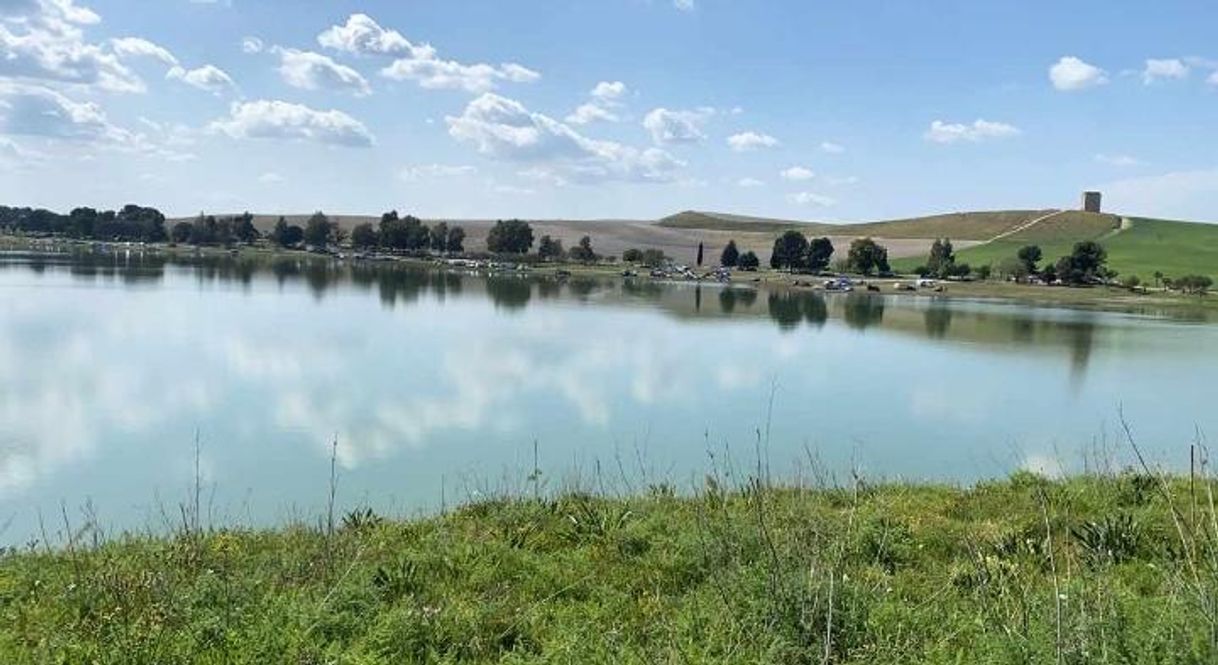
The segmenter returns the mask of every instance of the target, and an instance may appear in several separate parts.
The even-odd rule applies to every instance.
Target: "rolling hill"
[[[1070,210],[1022,210],[960,212],[874,222],[841,224],[766,218],[702,211],[684,211],[659,220],[530,220],[536,237],[550,235],[573,247],[584,234],[590,236],[598,253],[618,256],[628,248],[659,248],[680,262],[692,263],[700,243],[711,262],[729,240],[735,240],[741,251],[753,250],[765,263],[776,236],[787,230],[798,230],[809,236],[829,236],[841,257],[853,239],[869,235],[888,248],[895,269],[909,271],[923,262],[934,238],[951,237],[960,260],[975,266],[1000,264],[1028,244],[1039,245],[1047,262],[1069,253],[1075,242],[1096,239],[1108,249],[1110,266],[1124,275],[1138,274],[1145,282],[1158,270],[1166,275],[1203,274],[1218,278],[1218,225],[1096,214]],[[448,223],[462,225],[467,231],[467,247],[476,250],[484,249],[486,236],[495,220],[447,219]],[[348,229],[361,222],[376,222],[378,217],[339,215],[331,217]],[[268,232],[278,215],[255,215],[255,225]],[[287,215],[290,223],[303,224],[309,215]]]

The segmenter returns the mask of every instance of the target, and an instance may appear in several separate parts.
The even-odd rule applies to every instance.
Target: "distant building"
[[[1083,211],[1093,213],[1100,213],[1102,206],[1102,196],[1101,192],[1095,191],[1087,191],[1083,193]]]

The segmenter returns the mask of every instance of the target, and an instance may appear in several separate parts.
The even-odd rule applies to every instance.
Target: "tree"
[[[702,242],[699,242],[697,249],[696,261],[696,265],[700,267],[703,263],[704,257],[704,246]]]
[[[1186,275],[1172,280],[1172,287],[1186,294],[1194,294],[1200,296],[1204,296],[1213,285],[1212,277],[1199,275]]]
[[[175,224],[171,230],[171,240],[176,243],[186,243],[190,241],[193,226],[190,222],[180,221]]]
[[[890,272],[887,249],[870,238],[860,238],[852,241],[848,255],[848,264],[851,270],[866,275],[870,275],[874,272],[886,273]]]
[[[320,211],[312,215],[308,221],[304,230],[304,242],[308,245],[320,249],[325,249],[331,240],[333,232],[333,226],[328,217]]]
[[[742,270],[751,271],[755,271],[759,266],[759,260],[755,253],[750,250],[741,255],[739,261],[739,266]]]
[[[1135,275],[1130,275],[1125,277],[1123,281],[1123,285],[1131,290],[1136,290],[1141,284],[1141,280],[1139,276]]]
[[[989,280],[993,272],[993,268],[991,264],[987,264],[980,267],[976,271],[978,278],[984,281]]]
[[[1040,247],[1036,245],[1027,245],[1018,250],[1017,255],[1017,259],[1022,263],[1025,268],[1025,274],[1035,274],[1037,271],[1037,264],[1042,260],[1042,251]]]
[[[466,234],[463,228],[459,226],[454,226],[449,229],[448,235],[446,241],[445,250],[450,253],[460,253],[464,251],[463,245]]]
[[[738,264],[740,253],[734,240],[729,240],[721,254],[720,261],[720,265],[724,267],[736,267]]]
[[[238,241],[249,244],[256,240],[260,235],[253,223],[253,215],[247,211],[241,215],[234,219],[232,227],[233,234]]]
[[[543,235],[538,244],[538,255],[544,261],[556,260],[561,258],[564,252],[561,241],[553,238],[549,235]]]
[[[635,263],[641,262],[643,257],[643,252],[639,249],[635,248],[631,248],[624,251],[622,255],[622,260],[626,262]]]
[[[949,238],[935,240],[931,248],[926,266],[928,275],[943,278],[951,276],[955,273],[955,259],[953,247]]]
[[[662,250],[656,249],[647,249],[642,252],[641,259],[642,264],[649,267],[659,267],[666,263],[668,259]]]
[[[1156,289],[1160,286],[1164,278],[1164,274],[1160,271],[1156,270],[1153,275],[1155,281]]]
[[[1017,281],[1022,281],[1027,278],[1029,274],[1025,263],[1017,257],[1013,256],[1001,261],[998,266],[997,272],[1004,277],[1013,278]]]
[[[1083,241],[1075,244],[1071,254],[1058,260],[1056,270],[1058,278],[1068,284],[1082,284],[1093,282],[1106,275],[1105,265],[1107,260],[1106,250],[1099,244],[1093,241]]]
[[[365,222],[354,227],[351,234],[352,247],[359,249],[368,249],[377,246],[379,240],[377,232],[372,224]]]
[[[807,255],[805,259],[805,266],[810,272],[819,273],[829,266],[833,254],[835,249],[829,238],[826,237],[814,238],[809,244]]]
[[[569,253],[572,259],[586,263],[591,263],[597,261],[597,256],[593,249],[590,236],[585,235],[580,240],[577,246],[571,249]]]
[[[770,261],[771,268],[778,269],[785,269],[793,272],[796,268],[804,268],[809,245],[806,237],[800,232],[793,230],[788,230],[775,240]]]
[[[487,241],[488,250],[494,253],[519,254],[527,253],[532,246],[534,238],[532,229],[528,223],[517,219],[511,220],[499,220],[488,234]]]
[[[439,222],[431,227],[429,234],[429,246],[431,250],[438,252],[442,252],[446,251],[448,235],[448,226],[446,222]]]
[[[269,237],[272,243],[280,247],[285,247],[290,244],[287,239],[289,226],[284,216],[280,216],[277,221]]]

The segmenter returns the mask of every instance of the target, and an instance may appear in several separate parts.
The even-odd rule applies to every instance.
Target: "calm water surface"
[[[191,493],[195,469],[194,436],[199,431],[203,503],[214,522],[263,525],[298,517],[315,519],[326,507],[332,441],[336,439],[340,507],[368,505],[387,513],[411,513],[496,490],[524,488],[536,445],[548,487],[578,478],[619,488],[664,481],[689,488],[714,464],[754,465],[760,446],[774,475],[807,474],[810,466],[841,475],[857,466],[865,475],[967,482],[1025,467],[1051,473],[1081,469],[1084,463],[1128,463],[1128,449],[1119,445],[1117,413],[1121,406],[1154,460],[1184,466],[1195,430],[1218,431],[1214,382],[1218,374],[1218,326],[1166,318],[937,299],[771,293],[740,287],[576,279],[564,282],[296,260],[263,263],[223,259],[170,262],[151,256],[8,253],[0,262],[0,544],[21,544],[38,533],[38,514],[59,529],[61,505],[75,521],[87,505],[108,529],[163,528]]]

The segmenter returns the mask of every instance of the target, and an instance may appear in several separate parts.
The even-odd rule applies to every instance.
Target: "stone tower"
[[[1093,213],[1100,213],[1102,206],[1102,196],[1101,192],[1095,191],[1087,191],[1083,193],[1083,211]]]

